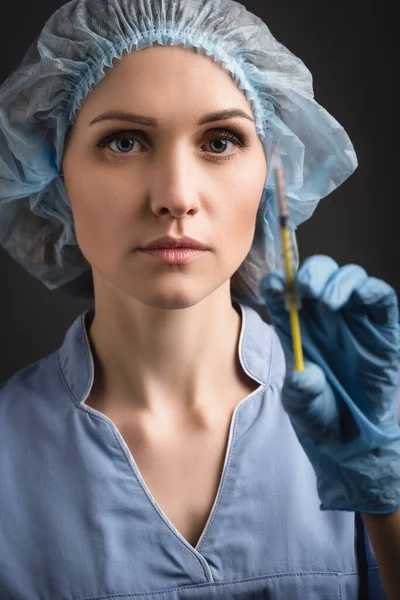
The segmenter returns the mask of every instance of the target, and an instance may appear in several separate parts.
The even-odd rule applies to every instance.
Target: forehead
[[[83,104],[86,110],[102,110],[106,104],[109,109],[131,110],[148,114],[151,106],[151,113],[158,112],[164,114],[184,108],[199,117],[204,113],[237,106],[252,114],[252,107],[243,90],[239,89],[230,72],[205,54],[204,49],[198,54],[195,48],[184,48],[180,46],[165,46],[155,44],[151,47],[123,54],[121,59],[114,60],[112,67],[105,68],[105,77],[91,90]]]

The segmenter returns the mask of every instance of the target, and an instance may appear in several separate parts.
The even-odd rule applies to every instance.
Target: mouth
[[[138,248],[144,250],[162,249],[163,250],[172,249],[189,250],[187,249],[198,250],[208,250],[209,248],[199,240],[186,236],[176,238],[169,236],[164,236],[160,238]]]
[[[187,264],[205,255],[209,252],[208,250],[192,248],[179,247],[177,248],[158,248],[140,249],[141,253],[150,257],[164,264]]]

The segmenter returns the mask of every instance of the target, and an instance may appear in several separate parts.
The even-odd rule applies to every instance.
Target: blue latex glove
[[[275,270],[262,279],[260,289],[273,324],[284,349],[287,369],[282,394],[282,402],[298,438],[315,470],[321,510],[343,510],[374,514],[390,513],[400,507],[400,428],[396,421],[393,402],[400,359],[400,341],[399,308],[395,291],[383,281],[367,275],[364,269],[356,265],[347,265],[340,268],[334,260],[327,256],[313,256],[304,262],[296,275],[295,284],[302,299],[302,307],[299,312],[305,367],[304,372],[293,372],[294,364],[289,316],[284,307],[285,278],[283,270]]]

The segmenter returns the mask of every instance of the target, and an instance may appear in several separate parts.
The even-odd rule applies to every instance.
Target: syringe
[[[279,219],[282,255],[286,279],[285,309],[289,311],[295,367],[295,371],[304,371],[303,355],[298,310],[301,306],[294,287],[294,273],[290,238],[289,219],[289,214],[285,189],[284,171],[280,155],[276,153],[272,156],[271,167],[273,171],[275,186],[275,199],[276,213]]]

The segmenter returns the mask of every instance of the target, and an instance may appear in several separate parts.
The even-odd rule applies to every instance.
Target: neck
[[[137,301],[129,302],[96,300],[94,317],[89,333],[95,368],[94,382],[90,395],[102,400],[101,410],[111,412],[135,412],[167,418],[209,411],[216,398],[226,397],[228,389],[243,377],[238,356],[238,346],[241,327],[240,308],[232,306],[229,287],[221,289],[191,307],[177,310],[165,310],[155,309]]]

